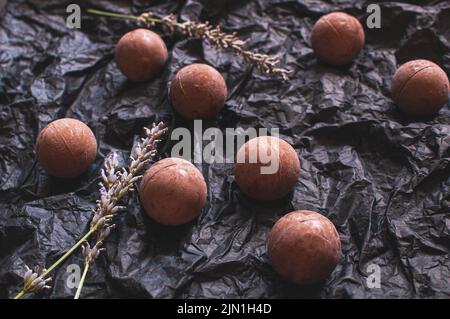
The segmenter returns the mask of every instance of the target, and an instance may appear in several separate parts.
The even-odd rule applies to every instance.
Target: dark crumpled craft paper
[[[397,65],[414,58],[428,58],[440,64],[449,75],[450,69],[450,3],[446,1],[421,1],[422,5],[412,5],[414,1],[382,2],[382,30],[366,30],[366,46],[350,68],[332,68],[317,63],[309,43],[309,34],[314,23],[322,14],[342,9],[365,20],[368,1],[169,1],[88,1],[80,3],[82,7],[137,14],[149,10],[158,14],[179,13],[182,19],[209,20],[249,41],[250,49],[281,56],[283,63],[294,70],[294,77],[288,82],[260,75],[233,54],[219,51],[198,40],[164,34],[170,55],[166,70],[155,80],[141,84],[129,83],[116,67],[113,57],[115,44],[122,35],[135,27],[132,22],[83,16],[81,30],[71,30],[65,27],[65,3],[59,0],[15,0],[7,3],[0,20],[0,298],[11,297],[20,290],[24,265],[50,265],[70,247],[87,229],[97,195],[98,172],[106,155],[116,149],[125,160],[143,126],[161,118],[174,127],[192,127],[189,122],[173,118],[167,96],[168,81],[179,68],[193,62],[205,62],[219,69],[226,80],[230,92],[225,109],[217,119],[207,123],[203,127],[279,127],[282,137],[294,146],[301,160],[301,177],[291,197],[276,202],[260,204],[242,196],[234,180],[231,165],[214,164],[200,166],[208,185],[208,203],[200,217],[189,225],[171,228],[159,225],[143,214],[136,193],[127,199],[128,211],[117,219],[117,228],[106,242],[107,251],[90,270],[82,297],[87,298],[298,298],[407,298],[450,298],[450,136],[450,111],[447,105],[435,117],[421,121],[406,118],[396,110],[389,93],[390,81]],[[319,210],[337,225],[342,241],[343,259],[324,286],[300,287],[281,280],[269,266],[264,243],[272,225],[284,214],[297,209]],[[88,124],[94,131],[99,143],[98,157],[86,174],[75,180],[51,179],[36,162],[33,147],[38,132],[47,122],[62,117],[75,117]],[[71,298],[76,290],[68,286],[70,265],[83,263],[79,251],[53,274],[52,290],[32,296],[42,298]],[[370,289],[367,285],[368,268],[373,263],[381,268],[381,289]],[[169,145],[164,145],[163,156],[168,156]]]

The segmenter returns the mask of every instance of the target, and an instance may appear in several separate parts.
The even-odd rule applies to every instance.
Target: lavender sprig
[[[48,289],[52,288],[47,284],[53,279],[49,278],[44,278],[43,273],[44,275],[47,270],[39,266],[35,266],[34,270],[30,269],[26,264],[25,267],[25,273],[23,279],[23,289],[13,299],[17,299],[21,298],[24,294],[29,293],[36,293],[44,289]]]
[[[170,14],[161,18],[154,17],[153,12],[147,12],[137,16],[133,16],[98,10],[88,9],[87,12],[97,15],[131,20],[135,20],[138,25],[150,28],[156,23],[160,23],[172,33],[178,32],[184,35],[205,40],[213,46],[225,50],[230,50],[243,57],[245,61],[256,66],[257,69],[264,74],[269,75],[281,76],[284,80],[288,80],[293,71],[283,68],[278,67],[281,61],[278,57],[248,50],[245,48],[246,42],[238,38],[236,33],[226,33],[221,30],[220,26],[214,26],[209,24],[209,22],[198,22],[192,21],[178,22],[177,15]]]
[[[134,189],[134,185],[142,176],[140,174],[144,167],[157,153],[157,145],[160,141],[161,137],[167,132],[166,126],[161,122],[151,128],[144,128],[146,137],[141,139],[134,148],[130,156],[130,163],[127,169],[123,168],[119,170],[117,169],[118,165],[117,154],[113,152],[105,160],[104,167],[101,171],[101,180],[99,184],[100,200],[97,200],[94,216],[91,222],[91,229],[95,229],[95,237],[96,241],[92,249],[87,240],[83,245],[83,254],[85,266],[75,297],[75,300],[79,298],[89,267],[105,249],[102,248],[104,240],[107,238],[115,227],[111,222],[114,216],[121,211],[125,210],[127,207],[119,205],[120,200]]]
[[[177,16],[173,14],[169,14],[161,19],[161,23],[169,29],[172,33],[176,31],[188,36],[207,40],[212,46],[226,50],[232,50],[238,55],[243,56],[244,60],[255,65],[260,72],[267,75],[279,75],[285,80],[289,80],[289,77],[292,71],[284,68],[279,68],[280,61],[278,57],[251,51],[245,48],[246,42],[238,38],[235,32],[230,34],[223,32],[219,26],[211,26],[208,21],[204,22],[196,22],[192,21],[178,22]],[[145,16],[141,16],[143,20],[152,15],[148,12]]]
[[[101,197],[97,202],[93,218],[91,222],[89,231],[65,253],[47,269],[37,266],[33,272],[28,266],[25,266],[24,287],[13,299],[19,299],[27,293],[32,293],[51,288],[47,285],[51,282],[51,278],[46,278],[48,274],[69,257],[75,250],[81,246],[83,247],[83,255],[85,262],[85,267],[76,297],[77,299],[80,292],[90,264],[97,258],[104,249],[102,248],[103,242],[109,235],[115,226],[111,221],[114,216],[126,207],[118,205],[119,201],[133,189],[133,184],[142,176],[138,175],[145,165],[156,153],[156,147],[161,138],[168,130],[162,122],[149,129],[145,128],[146,137],[139,142],[134,149],[130,158],[131,162],[127,169],[118,169],[119,165],[117,158],[117,153],[113,153],[105,159],[104,167],[101,171],[100,193]],[[95,235],[96,243],[91,249],[87,241],[91,235]]]
[[[97,201],[96,206],[91,224],[91,228],[97,225],[96,236],[97,243],[103,241],[110,233],[115,226],[111,221],[118,212],[123,211],[126,207],[118,204],[123,197],[133,190],[134,183],[138,181],[141,177],[140,173],[144,167],[157,152],[156,148],[161,137],[168,131],[164,124],[161,122],[150,129],[144,127],[146,137],[141,139],[134,148],[130,157],[130,163],[127,169],[123,168],[117,171],[118,163],[116,153],[112,153],[105,161],[104,169],[101,170],[100,193],[100,200]]]

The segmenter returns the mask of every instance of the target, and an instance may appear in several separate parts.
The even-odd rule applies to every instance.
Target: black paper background
[[[249,48],[282,57],[283,64],[294,70],[293,79],[287,82],[257,74],[240,58],[207,46],[198,40],[163,34],[171,55],[165,71],[155,80],[141,84],[129,83],[117,69],[113,57],[115,44],[122,35],[135,27],[131,22],[83,16],[81,30],[71,30],[65,27],[65,2],[58,0],[15,0],[7,3],[0,20],[0,298],[11,297],[20,290],[24,264],[48,266],[60,256],[86,231],[97,196],[97,174],[104,158],[110,151],[117,149],[125,160],[143,126],[163,118],[173,127],[192,127],[189,122],[173,118],[167,96],[167,83],[179,68],[193,62],[205,62],[217,68],[225,77],[229,90],[225,109],[216,120],[204,123],[204,127],[279,127],[282,137],[294,146],[301,160],[301,177],[291,197],[273,203],[259,203],[242,196],[234,180],[231,165],[214,164],[200,166],[208,185],[208,203],[198,220],[188,225],[172,228],[159,225],[143,214],[136,193],[127,199],[128,211],[117,219],[118,227],[106,242],[107,251],[91,269],[81,297],[88,298],[225,298],[384,298],[450,298],[450,143],[450,108],[446,105],[437,116],[419,121],[407,118],[396,110],[389,93],[390,80],[398,65],[413,58],[430,58],[450,73],[450,2],[443,1],[382,2],[382,30],[366,30],[366,46],[353,65],[347,68],[333,68],[317,63],[309,43],[309,35],[315,20],[329,11],[343,10],[365,20],[367,1],[142,1],[88,1],[80,3],[83,7],[137,14],[149,10],[158,14],[179,13],[182,19],[209,20],[249,41]],[[271,227],[282,215],[297,209],[318,210],[337,225],[342,241],[343,259],[327,282],[316,287],[300,287],[284,282],[271,270],[265,250],[265,240]],[[88,124],[95,133],[99,144],[97,159],[86,174],[75,180],[51,179],[36,162],[33,147],[38,132],[47,122],[62,117],[75,117]],[[32,298],[71,298],[76,290],[67,286],[69,265],[83,263],[79,251],[53,274],[53,288]],[[372,263],[381,268],[381,289],[369,289],[366,284],[367,268]]]

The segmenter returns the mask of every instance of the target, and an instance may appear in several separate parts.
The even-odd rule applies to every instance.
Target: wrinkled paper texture
[[[301,177],[292,195],[276,202],[258,203],[242,195],[235,183],[231,165],[215,164],[200,166],[208,185],[208,202],[199,218],[190,224],[178,227],[160,226],[143,213],[136,193],[126,199],[128,210],[116,219],[117,228],[106,242],[107,251],[91,268],[82,294],[83,298],[398,298],[450,298],[450,111],[447,104],[437,116],[421,121],[409,119],[398,112],[390,97],[390,80],[398,65],[415,58],[432,59],[450,73],[450,3],[446,1],[421,1],[423,5],[412,5],[413,1],[381,3],[382,29],[366,29],[366,47],[349,68],[334,68],[317,63],[308,39],[314,22],[325,13],[340,10],[356,15],[365,25],[367,1],[236,1],[143,1],[79,1],[83,10],[90,7],[129,14],[137,14],[150,10],[159,15],[178,13],[182,20],[210,21],[248,41],[249,49],[280,56],[283,65],[295,71],[290,82],[261,75],[235,55],[215,49],[199,40],[165,33],[158,25],[153,29],[162,35],[170,53],[168,65],[159,77],[146,83],[130,83],[118,70],[114,61],[114,46],[121,36],[136,27],[133,22],[82,15],[81,29],[66,28],[66,4],[59,0],[14,0],[7,3],[0,18],[0,298],[10,298],[21,289],[24,265],[50,265],[77,241],[88,228],[97,195],[98,172],[105,156],[113,150],[118,151],[124,164],[143,126],[162,119],[172,127],[193,127],[190,122],[173,117],[167,93],[168,83],[179,68],[194,62],[210,63],[224,75],[229,91],[225,108],[216,119],[204,123],[203,127],[278,127],[281,137],[295,147],[301,161]],[[271,269],[265,248],[266,238],[273,224],[284,214],[297,209],[317,210],[334,222],[341,236],[343,259],[326,283],[311,287],[301,287],[285,282]],[[35,160],[34,145],[38,133],[48,122],[61,117],[74,117],[88,124],[95,134],[99,145],[96,161],[84,175],[74,180],[50,178]],[[73,267],[82,264],[81,252],[77,252],[53,273],[52,289],[30,298],[71,298],[76,291],[70,284]],[[369,288],[368,283],[374,265],[380,269],[380,288]],[[162,157],[169,156],[170,142],[162,146]]]

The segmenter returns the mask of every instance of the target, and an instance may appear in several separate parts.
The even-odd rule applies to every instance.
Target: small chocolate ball
[[[78,176],[84,172],[92,163],[95,159],[96,155],[97,145],[96,139],[90,128],[85,124],[79,120],[68,118],[63,118],[52,122],[45,126],[40,132],[37,138],[36,147],[36,152],[38,161],[41,165],[50,175],[58,177],[70,178]]]
[[[136,81],[145,81],[149,80],[158,74],[163,68],[168,58],[168,53],[164,42],[158,34],[146,29],[136,29],[125,34],[118,42],[115,51],[115,57],[116,63],[119,69],[129,80]]]
[[[166,225],[178,225],[186,223],[192,220],[198,216],[205,204],[207,195],[207,189],[205,181],[199,170],[191,163],[183,159],[173,157],[161,160],[152,165],[145,173],[141,181],[139,194],[143,206],[148,215],[160,223]]]
[[[234,169],[236,181],[242,191],[250,197],[257,200],[275,200],[283,197],[293,190],[298,180],[300,173],[300,162],[296,151],[286,142],[280,138],[269,136],[260,136],[250,140],[241,147],[238,152]]]
[[[208,119],[214,117],[223,109],[227,94],[227,86],[222,76],[217,70],[210,66],[205,64],[191,64],[178,71],[171,83],[170,90],[171,103],[174,109],[182,116],[188,119]]]
[[[438,112],[448,101],[448,96],[450,87],[448,78],[445,72],[437,65],[429,60],[420,60],[410,61],[402,65],[396,72],[392,80],[391,87],[392,98],[401,110],[406,113],[415,116],[426,116]]]
[[[323,16],[316,22],[313,28],[311,36],[311,43],[314,51],[319,60],[329,64],[338,66],[350,63],[359,53],[364,46],[365,36],[363,28],[360,22],[354,17],[348,14],[341,12],[334,12]]]
[[[276,222],[269,235],[267,243],[267,250],[272,265],[276,272],[289,281],[299,284],[305,285],[319,283],[328,278],[340,260],[341,256],[341,245],[339,236],[335,227],[330,220],[318,213],[311,211],[302,210],[289,213]]]

